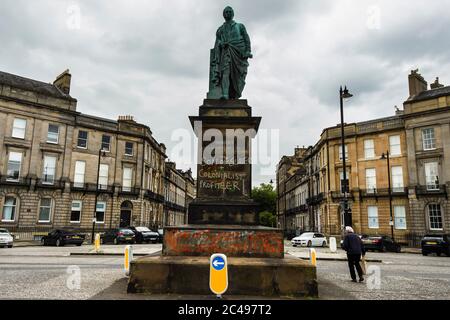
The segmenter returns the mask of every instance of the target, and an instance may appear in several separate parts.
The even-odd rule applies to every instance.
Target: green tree
[[[260,205],[260,223],[265,226],[274,227],[276,226],[276,204],[277,194],[272,185],[263,183],[258,187],[254,187],[252,191],[252,199]]]
[[[267,211],[262,211],[259,216],[260,222],[261,225],[269,227],[276,227],[277,223],[276,222],[276,218],[275,214],[272,213]]]

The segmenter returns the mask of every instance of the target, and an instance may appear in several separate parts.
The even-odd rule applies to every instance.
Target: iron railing
[[[429,186],[424,186],[418,185],[420,186],[416,186],[415,190],[417,196],[444,196],[447,200],[448,198],[447,189],[447,185],[439,185],[434,188],[430,188]]]

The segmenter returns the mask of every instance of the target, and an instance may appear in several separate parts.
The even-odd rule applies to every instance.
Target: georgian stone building
[[[166,221],[165,225],[173,226],[176,225],[181,225],[187,223],[187,213],[188,203],[190,203],[192,195],[188,193],[188,189],[190,193],[194,187],[194,180],[192,176],[192,172],[189,170],[185,172],[176,168],[176,164],[173,162],[166,162],[165,171],[164,189],[166,201],[164,207]]]
[[[0,226],[30,238],[36,238],[52,228],[69,227],[90,234],[94,220],[96,231],[122,226],[143,225],[155,228],[164,226],[165,220],[164,211],[165,199],[164,192],[166,150],[164,145],[155,140],[149,127],[138,123],[130,116],[122,116],[116,121],[83,114],[77,111],[77,100],[70,96],[71,74],[66,70],[51,84],[0,72]]]
[[[391,235],[392,224],[395,238],[407,243],[417,245],[420,237],[426,233],[450,232],[448,190],[450,182],[450,87],[445,87],[437,80],[428,90],[426,81],[414,70],[409,77],[410,96],[404,104],[404,110],[397,110],[395,116],[345,125],[345,146],[346,168],[350,192],[348,196],[352,210],[353,226],[357,232],[372,235]],[[295,156],[282,158],[277,168],[278,198],[277,207],[278,221],[288,221],[283,227],[290,234],[292,230],[319,231],[331,235],[340,235],[343,225],[343,215],[341,205],[344,195],[341,191],[344,184],[343,177],[342,155],[340,126],[324,129],[318,142],[312,147],[295,150]],[[391,179],[392,211],[392,220],[390,207],[388,187],[388,173]],[[381,156],[389,151],[390,157],[390,166],[388,169],[386,157]]]
[[[409,86],[410,96],[404,103],[404,118],[407,143],[408,166],[411,219],[410,226],[412,231],[417,234],[430,233],[450,233],[450,203],[448,197],[448,193],[450,185],[450,86],[443,86],[438,79],[428,88],[427,81],[416,71],[412,71],[409,77]]]

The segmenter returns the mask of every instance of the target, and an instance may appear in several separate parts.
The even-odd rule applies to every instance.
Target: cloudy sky
[[[196,114],[208,90],[209,50],[213,46],[216,29],[223,23],[222,10],[228,4],[235,8],[235,20],[245,24],[251,38],[253,55],[243,96],[253,108],[253,113],[262,117],[261,129],[279,129],[279,155],[292,154],[295,146],[315,145],[323,128],[339,123],[338,89],[340,85],[347,85],[355,97],[346,104],[346,122],[353,122],[393,115],[395,105],[401,106],[408,96],[407,77],[410,70],[418,68],[429,83],[439,76],[443,84],[450,85],[450,0],[351,1],[301,0],[200,0],[104,1],[0,0],[0,70],[43,81],[50,82],[67,67],[72,73],[71,95],[78,99],[78,111],[115,120],[118,115],[133,114],[136,120],[149,126],[157,140],[168,145],[168,155],[184,169],[194,167],[194,163],[183,163],[173,152],[176,141],[172,141],[175,129],[191,130],[187,116]],[[274,178],[277,157],[270,167],[271,176],[254,169],[254,184]]]

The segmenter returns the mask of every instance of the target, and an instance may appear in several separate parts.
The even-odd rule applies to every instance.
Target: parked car
[[[130,229],[128,228],[116,228],[107,231],[100,236],[100,240],[102,244],[111,243],[118,244],[125,243],[129,243],[134,244],[136,241],[135,233]]]
[[[362,239],[366,251],[371,251],[388,252],[386,251],[394,252],[398,253],[401,252],[401,245],[393,240],[391,237],[385,236],[370,236]]]
[[[12,248],[14,239],[7,229],[0,228],[0,247],[5,247]]]
[[[85,239],[85,235],[77,233],[75,231],[64,229],[55,229],[42,238],[41,241],[42,245],[46,246],[53,245],[58,246],[63,246],[69,244],[73,244],[79,246],[81,246]]]
[[[363,235],[357,234],[362,240],[368,238],[368,237],[367,235]],[[341,249],[345,249],[343,247],[343,239],[342,241],[341,239],[340,244]]]
[[[129,229],[133,231],[135,235],[136,243],[140,244],[141,243],[146,242],[144,243],[148,243],[150,242],[155,243],[158,241],[159,235],[157,232],[152,232],[149,228],[145,227],[129,227]]]
[[[436,253],[438,257],[442,254],[447,254],[445,255],[450,256],[450,235],[443,234],[435,235],[425,235],[421,241],[422,254],[425,256],[431,253]]]
[[[157,233],[159,234],[158,241],[160,243],[164,242],[163,241],[164,229],[160,228],[162,229],[157,229]]]
[[[306,232],[297,237],[293,238],[291,242],[294,247],[299,246],[308,246],[306,247],[319,246],[326,247],[328,244],[326,237],[322,234],[320,233]]]

